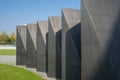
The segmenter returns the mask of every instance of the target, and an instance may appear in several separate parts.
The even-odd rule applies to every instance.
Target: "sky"
[[[48,18],[48,16],[61,16],[61,9],[64,8],[80,9],[80,0],[0,0],[0,33],[4,31],[7,31],[8,33],[15,32],[16,30],[16,26],[18,25],[22,25],[30,23],[35,23],[40,20],[47,20]]]

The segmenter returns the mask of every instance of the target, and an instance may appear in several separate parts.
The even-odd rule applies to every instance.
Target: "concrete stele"
[[[17,35],[16,38],[17,36],[16,49],[16,64],[19,65],[26,65],[26,26],[22,25],[23,26],[17,26]]]
[[[27,58],[26,56],[27,60],[27,65],[26,66],[30,68],[36,68],[37,64],[37,59],[36,46],[36,40],[37,28],[37,24],[27,24]]]
[[[48,30],[48,21],[38,21],[37,24],[37,71],[43,72],[47,72],[48,67],[47,69],[48,60],[46,59],[48,59],[47,55],[48,55],[47,51],[47,47],[48,41],[47,43],[48,39],[47,37],[49,36],[47,36]]]
[[[80,39],[81,41],[80,34],[81,36],[80,31],[81,25],[80,10],[74,9],[63,9],[62,12],[62,80],[80,80],[81,76],[81,48],[80,44],[81,46],[81,42]]]
[[[82,80],[119,80],[120,78],[120,57],[119,59],[120,53],[120,15],[120,0],[81,0],[81,9],[82,15],[81,13],[82,18],[81,31],[81,36],[82,42],[81,40],[82,48]]]
[[[48,38],[48,76],[54,78],[61,79],[61,17],[54,16],[50,16],[52,17],[49,17],[48,22],[49,26],[48,24],[49,27]]]

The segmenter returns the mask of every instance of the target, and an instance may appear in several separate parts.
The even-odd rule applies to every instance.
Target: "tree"
[[[2,40],[1,35],[0,33],[0,44],[2,44]]]
[[[15,32],[12,32],[10,36],[10,39],[13,45],[16,41],[16,37]]]
[[[6,31],[3,31],[0,35],[0,44],[15,44],[16,42],[16,37],[15,32],[12,32],[9,36]]]
[[[0,38],[1,42],[1,44],[7,44],[9,39],[9,37],[6,31],[3,31],[1,34]]]

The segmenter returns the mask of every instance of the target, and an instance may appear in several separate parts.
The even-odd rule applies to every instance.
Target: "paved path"
[[[0,64],[7,64],[16,65],[16,56],[4,56],[0,55]]]
[[[11,49],[15,50],[16,48],[17,47],[5,46],[0,46],[0,49]]]

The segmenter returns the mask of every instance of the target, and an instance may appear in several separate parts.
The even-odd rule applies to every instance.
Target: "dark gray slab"
[[[80,80],[81,76],[80,77],[81,73],[81,50],[80,41],[81,43],[80,38],[80,30],[81,26],[80,21],[81,21],[80,18],[80,10],[72,9],[63,9],[62,12],[62,80]]]
[[[120,0],[81,0],[82,2],[82,7],[81,9],[82,15],[81,36],[82,42],[81,40],[82,46],[82,80],[119,80],[120,78],[120,40]]]
[[[24,26],[17,26],[17,37],[16,35],[17,39],[17,42],[16,45],[17,43],[16,48],[16,64],[19,65],[26,65],[26,26],[22,25]]]
[[[49,27],[48,34],[48,76],[51,77],[59,79],[61,79],[61,17],[52,16],[50,17],[49,17],[48,22],[49,26],[48,24]]]
[[[27,28],[26,26],[27,32],[27,40],[26,44],[27,48],[27,58],[26,56],[27,60],[27,65],[26,66],[30,68],[36,68],[37,63],[37,59],[36,46],[36,40],[37,28],[37,24],[27,24]]]
[[[48,40],[46,35],[48,31],[48,21],[39,21],[37,24],[37,71],[43,72],[47,72],[47,63],[48,65],[47,60],[48,62],[47,58],[48,60],[47,53],[47,47],[46,49],[47,44],[47,40]]]

